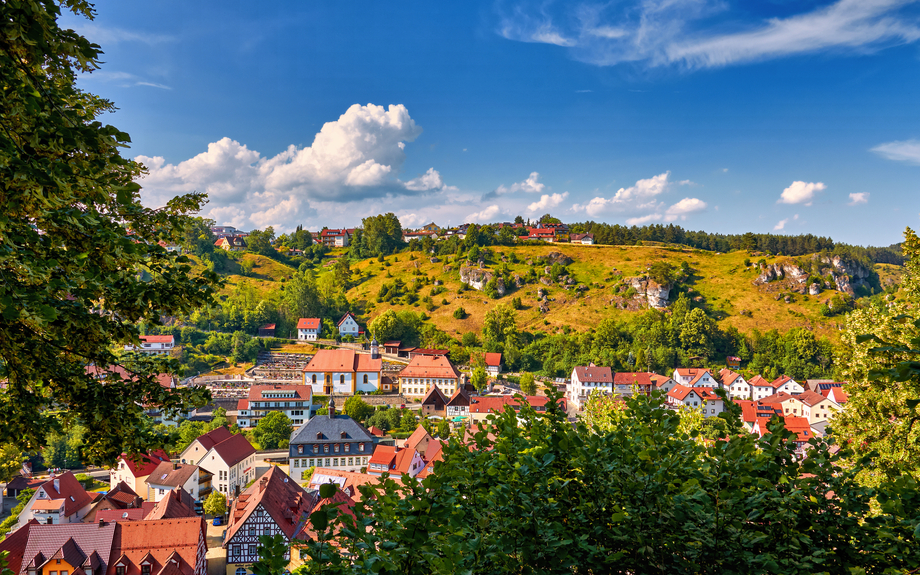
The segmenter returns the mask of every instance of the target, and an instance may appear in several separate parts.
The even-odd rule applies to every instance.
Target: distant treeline
[[[778,255],[797,256],[820,252],[843,256],[852,260],[903,265],[904,259],[899,244],[886,247],[865,247],[836,243],[830,238],[807,234],[794,236],[771,234],[719,234],[686,230],[673,224],[663,225],[659,224],[629,227],[590,221],[571,225],[572,232],[589,232],[595,235],[595,243],[611,245],[635,245],[640,242],[658,242],[682,245],[705,250],[723,252],[740,249],[767,252]]]

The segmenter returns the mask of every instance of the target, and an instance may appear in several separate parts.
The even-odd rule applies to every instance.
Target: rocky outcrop
[[[499,276],[495,276],[492,271],[469,266],[463,266],[460,270],[460,282],[466,284],[475,289],[481,291],[486,285],[490,281],[495,277],[496,283],[496,290],[499,296],[504,296],[506,292],[503,278]]]
[[[554,251],[544,256],[537,257],[535,261],[539,264],[551,266],[558,263],[559,265],[566,266],[570,265],[574,260],[570,257],[558,251]],[[532,264],[532,260],[527,260],[528,265]]]
[[[816,295],[820,294],[823,290],[823,288],[820,284],[816,283],[811,283],[808,289],[808,294],[811,295]]]
[[[845,260],[839,256],[832,257],[816,255],[812,257],[826,266],[820,266],[820,274],[827,279],[826,286],[819,282],[813,282],[807,286],[803,285],[807,281],[809,273],[797,265],[789,262],[764,265],[760,267],[761,273],[754,281],[754,285],[762,285],[776,281],[784,281],[784,288],[793,290],[803,294],[818,295],[826,287],[832,287],[837,290],[853,295],[856,289],[867,285],[867,280],[871,275],[873,271],[859,263]],[[817,270],[812,271],[817,274]]]
[[[804,283],[808,275],[802,268],[794,264],[788,263],[781,264],[780,263],[761,265],[761,273],[754,281],[754,285],[760,285],[777,280],[786,279],[786,278]]]
[[[646,277],[635,277],[625,280],[627,284],[636,290],[635,298],[644,298],[652,308],[665,308],[668,304],[671,287],[669,284],[661,285]]]
[[[833,280],[837,290],[853,295],[856,289],[867,285],[867,279],[870,277],[872,270],[868,269],[858,262],[849,262],[844,260],[839,256],[830,257],[824,257],[820,259],[822,261],[831,265],[834,269],[830,274]]]

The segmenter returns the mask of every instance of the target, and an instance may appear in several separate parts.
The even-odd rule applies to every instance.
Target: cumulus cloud
[[[848,202],[848,205],[853,206],[868,203],[869,199],[870,193],[866,192],[861,192],[857,193],[849,193],[850,202]]]
[[[540,176],[539,172],[533,171],[525,181],[514,183],[509,186],[500,185],[494,190],[483,195],[482,201],[487,201],[503,195],[514,193],[520,191],[528,193],[541,193],[546,186],[538,181]]]
[[[801,181],[794,181],[790,186],[784,189],[777,203],[794,204],[802,204],[809,206],[812,204],[815,194],[826,189],[826,185],[821,182],[816,182],[812,183]]]
[[[501,211],[498,205],[492,205],[480,211],[472,213],[466,216],[465,221],[473,223],[488,223],[494,221],[495,218]]]
[[[791,220],[798,220],[800,215],[796,214],[791,218],[786,218],[778,222],[774,227],[774,231],[780,231],[784,229],[787,223]]]
[[[421,225],[424,225],[424,222],[427,218],[420,214],[414,213],[410,213],[397,216],[402,227],[408,229],[413,229]]]
[[[342,205],[373,199],[434,194],[457,189],[446,185],[438,171],[432,168],[418,177],[404,182],[397,177],[406,159],[405,144],[416,139],[422,132],[403,105],[379,106],[369,104],[365,106],[353,105],[337,120],[325,124],[309,147],[301,148],[292,145],[274,157],[265,157],[245,145],[226,137],[208,145],[207,151],[177,164],[167,163],[163,157],[139,156],[135,158],[147,166],[148,174],[140,180],[143,200],[149,205],[159,206],[175,195],[195,191],[207,193],[210,200],[202,215],[240,227],[272,225],[281,230],[290,229],[316,214],[315,205],[324,203]]]
[[[662,220],[662,214],[658,213],[653,213],[645,216],[627,218],[626,223],[631,226],[639,226],[658,221]]]
[[[651,67],[675,65],[690,69],[721,67],[810,53],[839,52],[864,53],[895,45],[912,43],[920,39],[920,29],[915,15],[902,10],[912,0],[839,0],[832,4],[792,15],[780,15],[757,22],[741,23],[726,0],[635,0],[631,2],[572,4],[531,0],[500,11],[499,35],[511,40],[552,44],[567,48],[575,59],[602,67],[635,61]]]
[[[558,207],[569,195],[568,191],[561,194],[555,193],[551,195],[547,194],[542,195],[540,200],[532,203],[527,206],[527,211],[531,213],[546,211]]]
[[[920,164],[920,140],[895,141],[881,144],[870,150],[890,160],[898,161],[902,161],[915,164]]]
[[[700,212],[706,210],[707,203],[697,198],[685,198],[669,207],[664,217],[668,221],[673,221],[679,218],[686,221],[687,216],[694,213]]]
[[[645,211],[649,209],[655,209],[659,206],[656,197],[668,189],[670,172],[666,172],[651,178],[638,180],[635,185],[627,188],[620,188],[611,198],[595,197],[585,204],[575,204],[572,209],[576,211],[584,211],[590,216],[595,217],[610,212]]]

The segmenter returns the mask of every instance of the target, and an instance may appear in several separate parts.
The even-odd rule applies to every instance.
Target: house
[[[823,421],[829,421],[841,407],[830,398],[825,396],[818,392],[810,390],[807,390],[802,393],[794,396],[802,405],[802,416],[808,419],[809,423],[813,425]]]
[[[83,522],[91,523],[96,521],[98,514],[105,511],[121,512],[125,510],[133,509],[138,509],[142,511],[146,514],[142,507],[144,499],[135,492],[124,482],[120,482],[115,487],[111,489],[92,505],[90,509],[84,517]]]
[[[363,333],[360,329],[355,316],[352,312],[346,312],[344,316],[336,324],[341,337],[350,336],[357,338],[359,334]]]
[[[334,397],[328,403],[328,415],[316,415],[299,428],[293,431],[289,444],[289,458],[291,471],[296,479],[301,471],[313,467],[323,467],[356,471],[367,465],[369,458],[373,451],[374,438],[366,428],[346,415],[341,415],[336,412]]]
[[[73,473],[69,471],[61,475],[52,477],[38,487],[19,515],[17,529],[34,519],[43,524],[50,524],[79,523],[86,516],[95,500],[93,496],[86,491],[81,483],[77,481]]]
[[[8,559],[11,567],[17,566],[17,575],[50,575],[52,571],[79,574],[105,575],[107,568],[110,564],[117,525],[112,523],[101,525],[81,523],[79,524],[31,524],[23,534],[16,533],[1,544],[0,549],[7,551],[9,555]],[[10,545],[14,535],[18,539]]]
[[[347,247],[350,242],[351,235],[347,229],[323,229],[319,235],[321,243],[328,247]]]
[[[325,484],[334,484],[344,493],[353,499],[358,500],[363,497],[358,488],[363,485],[372,484],[376,484],[380,482],[379,475],[372,475],[367,473],[353,472],[319,467],[314,470],[306,489],[313,491],[318,491],[321,486]],[[393,477],[394,481],[401,483],[399,477]]]
[[[759,374],[753,377],[748,381],[751,388],[751,399],[757,401],[773,394],[774,393],[774,389],[771,383],[766,380]]]
[[[210,229],[212,233],[219,237],[233,236],[248,235],[243,232],[232,226],[212,226]]]
[[[7,483],[4,494],[5,497],[14,499],[23,491],[27,489],[36,489],[47,480],[43,478],[26,477],[22,475],[17,475],[8,483]]]
[[[815,436],[807,419],[799,416],[783,416],[782,421],[785,428],[796,435],[794,442],[796,446],[795,451],[796,455],[800,458],[804,457],[807,447],[807,442]],[[767,425],[770,419],[764,418],[760,418],[753,424],[752,433],[762,437],[770,432]]]
[[[676,383],[686,386],[693,387],[698,387],[717,388],[721,387],[721,383],[713,376],[710,370],[703,368],[676,368],[672,376]]]
[[[581,234],[570,234],[570,243],[576,244],[589,245],[595,245],[595,239],[593,233],[585,233]]]
[[[422,414],[428,416],[432,416],[442,418],[446,417],[446,407],[448,400],[444,394],[440,391],[439,386],[435,385],[430,388],[428,392],[422,400],[421,404]]]
[[[712,391],[711,389],[701,388],[696,388],[677,383],[667,395],[667,404],[677,407],[691,407],[703,409],[706,405],[706,401],[709,396],[707,393]]]
[[[171,519],[191,517],[199,516],[195,509],[196,502],[189,493],[183,489],[179,488],[167,492],[161,500],[152,505],[152,509],[144,516],[143,521],[149,521],[163,519]],[[145,506],[152,504],[148,501]]]
[[[321,320],[318,318],[300,318],[297,325],[297,340],[314,341],[318,339],[321,332]]]
[[[799,395],[793,395],[786,392],[779,392],[757,401],[762,405],[775,405],[781,407],[783,415],[804,416],[804,405],[799,399]]]
[[[723,369],[719,371],[719,376],[722,388],[726,390],[730,398],[744,399],[748,400],[752,399],[753,388],[742,375],[729,369]]]
[[[519,412],[521,408],[521,403],[517,397],[504,395],[505,396],[482,396],[470,398],[469,413],[470,419],[474,422],[478,422],[485,421],[490,414],[496,414],[504,412],[506,407],[511,407],[515,412]],[[526,396],[525,401],[538,413],[545,412],[550,398],[543,396]],[[565,400],[560,398],[559,403],[561,408],[565,411]]]
[[[172,335],[140,335],[141,346],[139,347],[130,344],[124,346],[124,350],[130,352],[137,352],[152,355],[168,354],[175,346],[175,337]]]
[[[488,374],[494,377],[501,373],[502,353],[485,353],[484,356],[485,367]]]
[[[833,387],[826,390],[821,390],[821,394],[842,407],[848,402],[848,394],[844,391],[842,387]]]
[[[245,251],[248,247],[245,241],[242,237],[234,236],[226,236],[215,241],[215,247],[224,250],[238,252]]]
[[[232,434],[227,427],[221,426],[202,435],[195,439],[180,455],[180,459],[181,463],[199,464],[201,460],[208,451],[217,444],[230,438]],[[155,466],[159,464],[159,460]],[[150,471],[154,470],[151,467]]]
[[[168,462],[163,462],[150,474],[146,480],[147,487],[146,500],[152,502],[159,502],[170,492],[181,489],[190,494],[194,500],[199,500],[199,485],[198,466],[190,464],[183,464]]]
[[[726,365],[728,369],[740,369],[741,358],[734,356],[726,356]]]
[[[441,231],[441,229],[438,225],[433,222],[430,223],[425,225],[420,228],[421,230],[431,232],[437,233]]]
[[[403,231],[403,241],[408,243],[411,239],[416,239],[420,240],[428,237],[432,239],[437,239],[439,235],[435,232],[431,231],[422,230],[415,232],[407,231]]]
[[[275,337],[276,333],[276,324],[272,323],[259,327],[258,332],[258,337]]]
[[[620,396],[631,395],[634,387],[638,388],[639,393],[647,395],[651,395],[652,390],[661,390],[667,393],[676,383],[671,378],[650,372],[620,372],[613,374],[613,393]]]
[[[460,373],[445,355],[415,355],[407,366],[399,372],[398,378],[400,393],[409,398],[423,398],[431,387],[436,384],[445,394],[454,394],[460,382]]]
[[[262,418],[275,411],[279,411],[291,420],[293,425],[298,426],[304,423],[310,416],[312,408],[313,387],[306,385],[288,385],[274,384],[272,385],[253,385],[249,388],[247,398],[238,400],[237,407],[237,425],[242,429],[255,427]]]
[[[773,381],[770,385],[774,389],[774,393],[783,392],[794,394],[799,394],[805,391],[804,387],[800,384],[792,379],[791,377],[783,375]]]
[[[107,565],[106,575],[207,575],[207,552],[206,529],[204,519],[200,517],[187,517],[115,523],[116,530],[111,553],[111,564]],[[86,571],[86,575],[90,575],[91,571]]]
[[[383,344],[385,354],[394,355],[394,356],[398,355],[401,347],[401,341],[390,341]]]
[[[566,398],[577,410],[581,411],[588,398],[595,389],[607,395],[613,395],[613,375],[610,367],[599,367],[591,364],[587,366],[576,366],[571,375],[570,381],[566,386]]]
[[[523,236],[523,239],[530,240],[539,240],[551,243],[556,242],[556,233],[554,229],[550,228],[540,228],[534,227],[529,229],[529,233],[527,236]]]
[[[304,385],[311,387],[313,395],[354,395],[359,392],[370,393],[379,390],[382,374],[382,360],[378,354],[362,354],[350,349],[337,349],[335,350],[318,350],[304,369]]]
[[[263,535],[281,535],[288,546],[295,540],[305,540],[307,536],[304,530],[309,515],[318,504],[318,494],[307,492],[277,466],[272,466],[267,472],[241,494],[229,511],[229,521],[222,545],[227,553],[226,575],[242,575],[252,573],[252,564],[259,560],[259,537]],[[291,560],[291,554],[289,550],[285,555],[286,559]]]
[[[212,488],[218,490],[228,498],[235,497],[243,487],[251,480],[255,478],[255,450],[243,434],[236,434],[212,446],[196,464],[212,474],[217,478],[212,480]]]
[[[119,484],[123,482],[134,494],[146,493],[146,487],[145,480],[154,469],[161,463],[171,461],[169,456],[164,450],[157,450],[141,455],[129,456],[122,454],[117,461],[116,466],[110,470],[110,489],[114,489]]]
[[[378,445],[367,467],[367,473],[374,476],[379,476],[385,473],[397,476],[406,474],[415,478],[425,467],[425,461],[419,452],[412,448],[400,448],[393,446]]]
[[[460,387],[453,394],[446,404],[446,418],[456,421],[460,419],[469,417],[470,395],[466,390]]]

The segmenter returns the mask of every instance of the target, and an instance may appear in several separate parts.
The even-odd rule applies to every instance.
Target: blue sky
[[[300,223],[309,229],[358,225],[362,217],[392,210],[408,228],[434,221],[441,225],[537,217],[548,212],[568,222],[590,220],[624,224],[673,222],[686,228],[725,233],[762,232],[813,233],[856,244],[886,245],[899,241],[904,227],[920,225],[920,3],[901,0],[774,1],[678,0],[592,2],[133,2],[99,1],[94,22],[67,16],[63,21],[103,47],[105,65],[80,80],[83,87],[114,101],[119,110],[107,120],[131,134],[134,146],[126,152],[149,167],[142,198],[153,207],[192,189],[210,194],[203,214],[223,224],[288,231]]]

